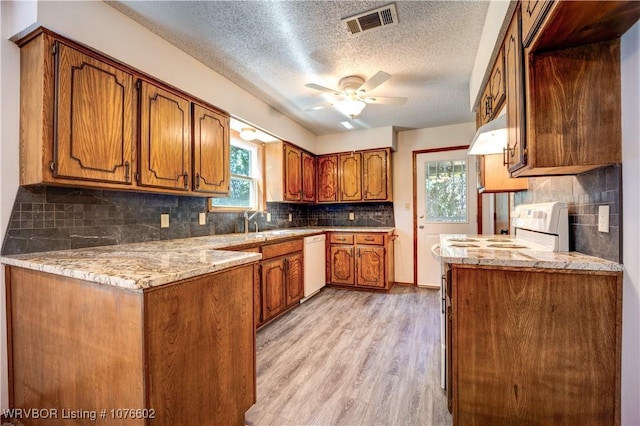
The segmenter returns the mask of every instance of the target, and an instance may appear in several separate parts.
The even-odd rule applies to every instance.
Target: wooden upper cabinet
[[[506,114],[508,137],[508,148],[504,155],[510,173],[520,168],[526,163],[526,141],[524,85],[523,52],[521,41],[521,30],[520,7],[514,15],[506,33],[504,43],[506,79],[507,114]]]
[[[350,153],[339,154],[338,159],[339,192],[341,201],[362,201],[362,157],[361,153],[352,152]]]
[[[190,102],[182,97],[145,81],[140,81],[139,101],[140,105],[139,185],[188,191],[189,187],[191,158],[191,147],[190,129],[191,125]]]
[[[318,179],[317,180],[317,202],[338,202],[338,160],[337,155],[326,155],[318,157],[317,166]]]
[[[193,103],[193,190],[218,195],[227,195],[229,191],[230,177],[230,150],[229,117],[213,110]]]
[[[506,97],[505,76],[504,49],[501,48],[496,58],[496,60],[492,70],[489,83],[491,103],[491,115],[494,119],[498,114],[504,103]]]
[[[302,201],[302,150],[292,145],[284,144],[284,201]]]
[[[501,48],[496,59],[481,99],[479,107],[480,125],[485,124],[496,117],[504,103],[506,95],[505,92],[505,75],[504,50]]]
[[[504,159],[503,154],[490,154],[481,156],[479,162],[479,192],[488,193],[511,192],[524,190],[528,190],[528,178],[511,178],[507,168],[503,163]]]
[[[135,121],[131,119],[135,114],[134,100],[135,90],[131,74],[82,53],[66,45],[56,41],[54,50],[56,57],[56,93],[58,104],[55,117],[54,158],[54,176],[59,177],[131,184],[131,179],[135,130]]]
[[[550,0],[521,0],[522,7],[521,11],[522,15],[522,34],[521,38],[523,47],[527,47],[538,29],[546,14],[553,2]]]
[[[316,161],[314,156],[303,151],[302,154],[302,201],[311,202],[315,202],[316,198]]]
[[[363,199],[366,201],[391,201],[391,184],[390,176],[391,172],[390,149],[382,149],[362,152],[363,173]]]

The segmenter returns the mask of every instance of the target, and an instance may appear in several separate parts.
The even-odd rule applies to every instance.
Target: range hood
[[[503,153],[503,149],[507,147],[508,135],[506,123],[506,116],[504,108],[503,111],[493,120],[478,128],[476,133],[469,147],[468,155],[481,155]]]

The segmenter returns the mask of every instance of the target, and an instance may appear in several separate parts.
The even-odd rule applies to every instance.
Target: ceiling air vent
[[[396,25],[398,21],[396,7],[392,2],[392,4],[373,10],[350,17],[342,19],[342,22],[345,22],[348,30],[351,35],[358,35],[364,32],[376,30],[389,26]]]

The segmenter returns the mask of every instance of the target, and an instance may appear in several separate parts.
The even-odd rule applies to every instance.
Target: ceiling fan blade
[[[313,83],[310,83],[305,85],[306,87],[310,88],[324,92],[333,94],[337,96],[343,95],[343,93],[338,90],[331,89],[323,86],[318,85]]]
[[[325,103],[327,104],[323,104],[312,107],[307,108],[303,111],[312,111],[319,110],[331,107],[335,104],[332,103]]]
[[[379,71],[365,82],[357,91],[363,90],[364,92],[368,92],[385,82],[392,76],[384,71]]]
[[[405,104],[409,98],[403,97],[384,97],[372,96],[364,99],[365,102],[371,104],[399,105]]]

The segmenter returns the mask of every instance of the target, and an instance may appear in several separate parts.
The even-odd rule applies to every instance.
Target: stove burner
[[[499,248],[518,249],[522,249],[527,248],[527,246],[516,244],[488,244],[487,247],[494,248]]]
[[[477,248],[481,247],[477,244],[469,243],[454,243],[449,245],[450,247],[469,248]],[[475,240],[469,240],[472,241],[477,241]],[[453,240],[448,240],[451,241]]]
[[[489,242],[493,242],[506,243],[510,243],[516,240],[509,238],[490,238],[485,241]]]
[[[479,241],[477,239],[465,238],[451,238],[447,240],[450,242],[455,242],[464,243],[475,242]]]

